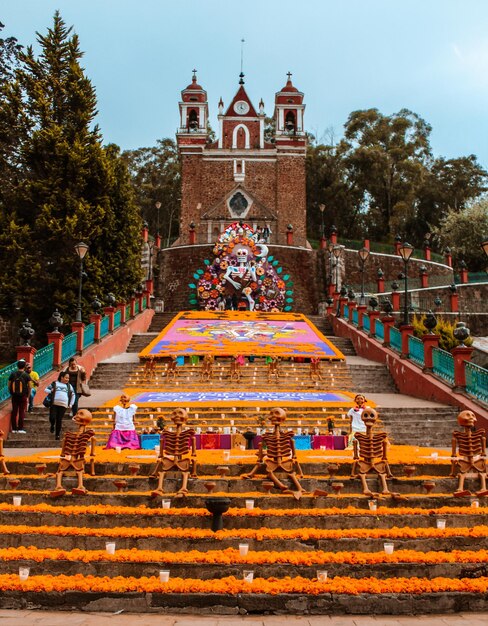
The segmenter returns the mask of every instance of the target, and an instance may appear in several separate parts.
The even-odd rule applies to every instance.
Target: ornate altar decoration
[[[188,420],[188,414],[186,410],[182,408],[177,408],[172,412],[171,417],[172,422],[176,425],[176,431],[171,431],[168,429],[164,429],[161,435],[160,449],[156,467],[151,476],[153,478],[158,478],[158,487],[151,493],[152,497],[164,495],[163,484],[166,473],[172,471],[182,473],[182,484],[175,497],[184,497],[188,492],[188,480],[190,476],[196,477],[196,444],[195,431],[192,429],[182,429]]]
[[[65,472],[73,469],[77,475],[78,485],[72,489],[72,495],[85,495],[87,491],[83,484],[83,475],[85,464],[85,456],[87,448],[90,443],[90,475],[95,476],[94,464],[95,460],[95,442],[94,431],[87,428],[92,420],[92,414],[87,409],[80,409],[72,420],[77,423],[79,427],[77,432],[68,432],[64,435],[59,464],[56,476],[56,484],[54,490],[50,492],[50,496],[54,498],[65,495],[66,491],[62,486],[62,479]]]
[[[0,468],[3,474],[6,475],[10,473],[8,469],[7,468],[3,451],[3,440],[4,432],[0,430]]]
[[[486,433],[484,429],[473,429],[477,420],[473,412],[466,410],[459,413],[457,420],[459,425],[463,427],[463,431],[453,431],[452,444],[452,455],[451,472],[450,476],[454,477],[458,474],[458,487],[454,494],[455,496],[460,497],[472,495],[470,491],[464,489],[464,485],[465,479],[468,473],[476,474],[479,478],[480,482],[480,490],[475,493],[479,496],[487,496],[488,492],[486,488],[486,475],[487,471],[486,460]]]
[[[293,300],[292,283],[288,274],[282,275],[283,270],[278,261],[268,254],[268,246],[258,241],[259,235],[249,226],[242,222],[233,222],[219,237],[213,249],[214,261],[204,260],[205,269],[198,269],[194,275],[197,282],[189,285],[191,289],[190,304],[202,310],[218,310],[224,308],[240,309],[262,311],[291,311]]]
[[[242,478],[253,478],[263,465],[268,477],[283,493],[292,494],[298,500],[305,493],[297,477],[303,477],[302,470],[296,456],[293,431],[282,431],[280,427],[286,419],[287,415],[286,410],[277,407],[272,409],[269,414],[269,419],[274,428],[272,432],[263,434],[257,454],[257,463],[249,474],[242,474]],[[284,472],[291,480],[297,491],[291,490],[276,476],[276,472]],[[266,452],[263,448],[263,441],[266,445]]]
[[[388,437],[387,433],[383,431],[373,433],[373,427],[378,417],[377,411],[367,406],[362,412],[361,416],[366,426],[366,433],[356,432],[353,442],[353,448],[354,452],[353,461],[351,472],[351,478],[360,477],[364,495],[369,496],[376,495],[369,489],[366,478],[368,474],[376,474],[380,480],[382,489],[382,494],[387,495],[399,495],[391,493],[388,488],[386,479],[392,477],[387,458]]]

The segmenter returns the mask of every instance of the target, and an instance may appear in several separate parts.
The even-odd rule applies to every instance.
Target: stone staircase
[[[418,408],[410,407],[407,412],[404,408],[378,408],[382,421],[389,435],[390,440],[395,444],[423,446],[437,446],[450,448],[452,440],[452,431],[458,429],[456,418],[459,410],[454,407],[444,406],[446,407],[426,407]]]
[[[358,364],[348,364],[348,368],[354,390],[358,393],[397,393],[398,391],[390,374],[386,366],[372,361],[371,362]]]

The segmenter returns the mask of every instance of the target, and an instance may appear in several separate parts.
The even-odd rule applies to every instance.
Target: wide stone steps
[[[399,445],[435,446],[444,447],[450,447],[452,439],[452,431],[458,429],[457,418],[458,410],[454,407],[410,407],[406,409],[397,409],[389,407],[380,409],[381,418],[392,442]]]
[[[139,367],[138,363],[122,363],[102,362],[97,365],[89,380],[90,388],[95,389],[113,389],[122,388],[126,385],[129,378],[137,369]]]
[[[378,363],[371,363],[358,365],[348,364],[348,368],[354,390],[359,393],[397,393],[398,391],[392,378],[386,366]]]
[[[127,352],[132,353],[138,353],[142,351],[149,343],[158,336],[158,333],[146,332],[148,333],[135,334],[133,335],[129,344],[127,348]]]
[[[176,314],[173,312],[167,312],[163,313],[155,313],[151,321],[151,323],[148,329],[148,333],[153,333],[157,335],[159,333],[172,321]]]

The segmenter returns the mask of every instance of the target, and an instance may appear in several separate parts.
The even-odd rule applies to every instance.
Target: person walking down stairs
[[[69,375],[69,382],[75,393],[75,399],[72,408],[72,416],[75,416],[78,410],[78,403],[79,399],[83,394],[82,383],[86,383],[86,371],[80,364],[79,366],[75,357],[71,357],[68,363],[68,367],[63,372],[63,374],[68,373]]]
[[[75,401],[75,393],[73,388],[69,382],[69,374],[66,372],[60,372],[57,382],[54,382],[45,389],[45,392],[51,396],[51,400],[49,416],[50,426],[50,432],[55,434],[55,439],[59,441],[63,418],[67,409],[72,408]]]
[[[30,390],[30,385],[31,379],[29,374],[25,372],[26,362],[23,358],[17,362],[17,370],[10,375],[8,382],[8,387],[11,398],[12,407],[11,420],[11,428],[12,432],[25,434],[24,425],[25,413],[27,405],[27,401]]]

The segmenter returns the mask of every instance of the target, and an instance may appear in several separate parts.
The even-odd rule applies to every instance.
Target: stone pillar
[[[424,366],[423,371],[428,372],[432,371],[433,367],[433,348],[438,348],[440,336],[433,334],[426,334],[422,336],[422,341],[424,345]]]
[[[114,327],[114,323],[115,307],[109,306],[103,308],[105,315],[109,317],[109,323],[108,328],[109,332],[113,333]]]
[[[395,291],[396,292],[392,292],[391,296],[392,300],[393,311],[399,311],[400,309],[400,293]]]
[[[84,340],[84,332],[85,324],[82,322],[73,321],[71,325],[72,332],[76,332],[77,336],[76,349],[77,353],[82,354],[83,350]]]
[[[363,328],[363,318],[365,314],[367,309],[367,305],[363,304],[359,304],[357,308],[358,312],[358,327],[357,325],[358,330],[362,330]]]
[[[156,249],[159,250],[161,247],[161,238],[159,234],[157,234],[155,235],[154,244]]]
[[[424,288],[428,288],[428,273],[427,271],[423,271],[420,273],[421,283],[421,287]]]
[[[467,284],[468,282],[468,271],[466,267],[461,267],[460,269],[460,273],[461,283],[463,284]]]
[[[377,292],[380,293],[384,293],[385,289],[385,283],[384,278],[385,277],[381,276],[377,278]]]
[[[325,249],[327,245],[327,241],[325,237],[323,235],[320,240],[320,249]]]
[[[147,243],[148,241],[148,235],[149,233],[147,224],[144,224],[144,225],[141,232],[141,236],[144,243]]]
[[[413,334],[413,326],[408,324],[400,326],[401,340],[402,349],[401,358],[405,359],[408,358],[409,352],[408,340],[409,336]]]
[[[53,369],[59,369],[62,362],[62,342],[64,338],[63,334],[59,332],[47,332],[48,344],[54,343],[53,356]]]
[[[143,306],[144,292],[140,292],[142,293],[137,294],[136,298],[138,299],[139,305],[139,313],[142,312],[143,308]]]
[[[196,243],[196,234],[195,225],[192,223],[191,222],[189,229],[189,244],[191,245],[195,245]]]
[[[332,227],[331,232],[330,240],[332,244],[336,245],[337,243],[337,229],[334,227]]]
[[[286,233],[286,241],[287,245],[293,245],[293,231],[292,229],[288,229]]]
[[[357,307],[357,302],[353,301],[352,301],[348,303],[348,320],[350,324],[353,324],[353,315],[354,311]]]
[[[430,246],[426,245],[424,248],[424,256],[425,260],[430,261],[431,261],[431,250]]]
[[[126,303],[121,303],[117,305],[117,309],[120,310],[121,314],[120,318],[121,324],[121,325],[125,325],[126,323]]]
[[[152,294],[154,291],[154,282],[152,278],[150,279],[145,280],[146,290],[149,294]]]
[[[326,314],[328,315],[332,315],[334,310],[334,309],[333,305],[329,304],[328,304],[326,308]]]
[[[394,254],[398,256],[400,256],[400,254],[401,240],[395,240],[394,247]]]
[[[376,321],[379,317],[380,315],[380,311],[373,310],[368,313],[367,313],[369,317],[370,321],[370,331],[369,336],[371,337],[375,337],[376,335]]]
[[[445,250],[444,257],[445,264],[452,268],[452,256],[451,251],[449,248]]]
[[[451,312],[458,312],[459,310],[458,295],[458,293],[451,293],[450,296],[450,308]]]
[[[364,248],[366,248],[369,252],[370,248],[370,240],[368,239],[364,239]]]
[[[464,390],[466,386],[465,365],[466,362],[471,360],[471,356],[474,348],[463,346],[459,346],[451,350],[454,361],[454,384],[453,391],[460,391]]]
[[[130,302],[130,317],[133,318],[135,317],[135,304],[136,300],[134,296],[133,295],[130,299],[129,304]]]
[[[328,295],[332,297],[334,297],[335,290],[335,286],[334,283],[330,283],[328,286]]]
[[[100,343],[101,339],[100,340],[101,328],[101,321],[102,317],[101,314],[96,313],[92,313],[89,318],[90,322],[94,324],[94,342],[96,343]]]
[[[25,360],[27,364],[33,365],[34,356],[37,351],[35,348],[29,345],[23,345],[21,346],[17,346],[16,349],[17,360]]]
[[[392,326],[393,326],[395,322],[395,318],[392,316],[386,316],[382,318],[381,318],[384,328],[384,339],[383,343],[384,347],[389,347],[390,345],[390,330]]]

